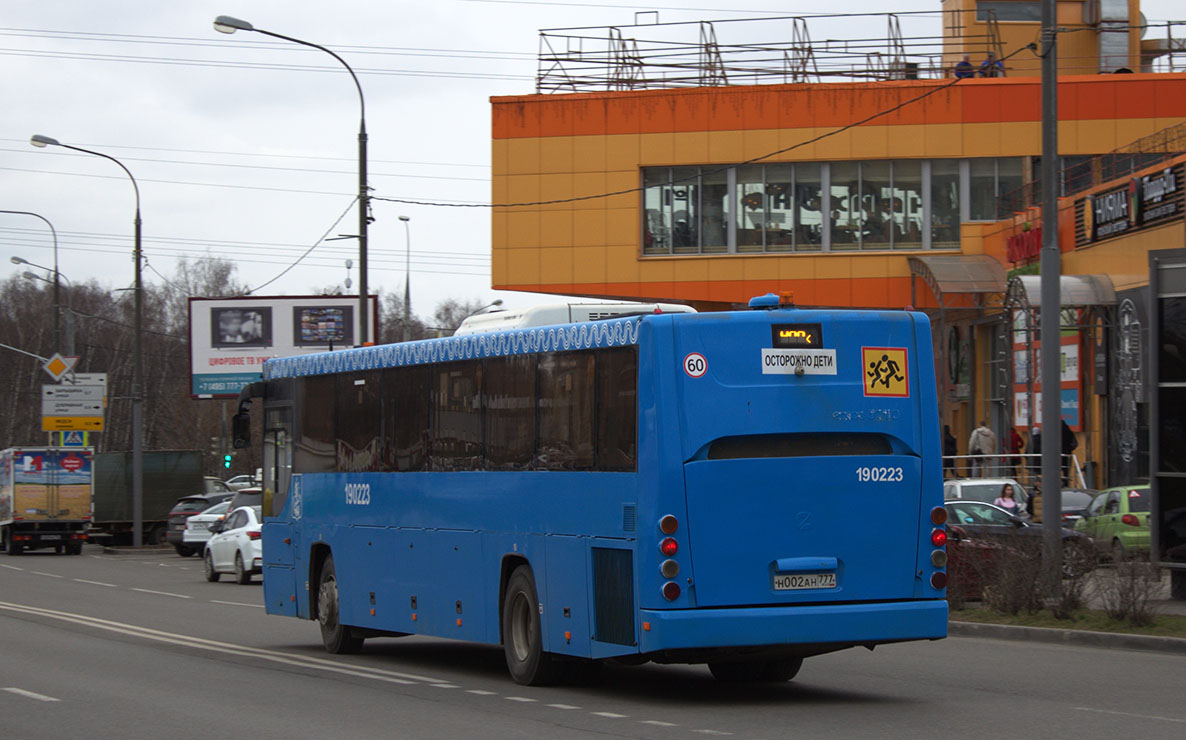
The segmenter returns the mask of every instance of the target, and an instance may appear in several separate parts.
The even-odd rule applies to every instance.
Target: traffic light
[[[232,454],[224,454],[223,457],[223,464],[225,470],[231,468],[232,460]]]

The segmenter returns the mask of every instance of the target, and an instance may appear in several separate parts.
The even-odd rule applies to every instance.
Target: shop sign
[[[1138,189],[1137,180],[1132,180],[1128,186],[1103,193],[1087,196],[1083,203],[1084,234],[1090,242],[1119,235],[1135,225],[1132,220],[1134,214],[1131,205]]]
[[[1014,263],[1030,261],[1039,258],[1042,242],[1042,229],[1040,225],[1029,230],[1012,235],[1007,240],[1007,258],[1009,262]]]
[[[1183,213],[1182,165],[1180,164],[1134,178],[1126,186],[1087,196],[1079,201],[1077,208],[1082,227],[1077,231],[1077,246],[1081,246],[1181,217]],[[1012,237],[1009,241],[1010,254],[1012,254]]]
[[[1177,173],[1171,168],[1166,168],[1161,172],[1140,177],[1139,221],[1142,225],[1173,216],[1179,212],[1178,201],[1171,196],[1178,191]]]

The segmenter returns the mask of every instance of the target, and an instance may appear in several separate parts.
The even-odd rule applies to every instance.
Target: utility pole
[[[1057,0],[1042,0],[1041,65],[1042,122],[1041,126],[1042,236],[1040,259],[1040,314],[1042,406],[1040,420],[1043,440],[1041,458],[1044,569],[1049,596],[1056,597],[1061,593],[1060,567],[1062,558],[1061,527],[1061,475],[1060,468],[1061,436],[1060,345],[1061,297],[1060,292],[1061,258],[1058,235],[1059,172],[1057,128]]]

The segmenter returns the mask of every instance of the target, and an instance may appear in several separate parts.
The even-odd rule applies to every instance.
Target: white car
[[[233,477],[225,481],[226,486],[234,491],[259,485],[254,476],[246,474],[242,474]]]
[[[230,506],[229,500],[210,507],[198,514],[190,516],[187,520],[182,542],[184,548],[191,554],[202,551],[205,544],[210,538],[209,526],[224,519]]]
[[[233,510],[223,522],[212,525],[210,538],[206,543],[204,553],[205,575],[208,582],[218,581],[223,573],[234,574],[239,585],[249,583],[253,574],[262,573],[261,506],[243,506]]]

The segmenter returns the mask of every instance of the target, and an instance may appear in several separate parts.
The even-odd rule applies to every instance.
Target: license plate
[[[40,539],[44,541],[54,541],[61,540],[61,535],[41,535]]]
[[[788,574],[777,574],[773,576],[773,589],[777,591],[821,589],[831,589],[836,587],[836,574],[828,573]]]
[[[205,523],[195,522],[188,525],[191,530],[206,530],[208,525]]]

